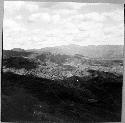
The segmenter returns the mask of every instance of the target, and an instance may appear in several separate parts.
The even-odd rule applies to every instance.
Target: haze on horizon
[[[26,49],[39,49],[45,47],[49,47],[58,46],[62,45],[75,44],[83,46],[90,45],[124,45],[124,7],[122,4],[100,3],[87,3],[65,2],[38,2],[8,1],[4,1],[4,9],[3,32],[3,49],[21,48]]]

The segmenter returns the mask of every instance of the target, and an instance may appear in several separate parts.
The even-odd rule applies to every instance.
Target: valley
[[[107,46],[110,48],[106,48],[105,52],[103,52],[106,46],[92,46],[88,48],[72,45],[64,47],[46,48],[35,50],[25,50],[17,48],[10,50],[3,50],[2,71],[2,121],[20,121],[25,120],[32,121],[57,122],[61,123],[66,122],[83,122],[87,121],[94,122],[107,122],[114,121],[120,122],[121,118],[122,92],[123,70],[123,56],[121,50],[119,50],[121,46]],[[68,49],[69,52],[67,52],[67,47]],[[72,52],[69,51],[72,50]]]

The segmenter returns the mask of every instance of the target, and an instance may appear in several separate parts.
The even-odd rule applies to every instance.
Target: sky
[[[49,47],[58,46],[62,45],[75,44],[83,46],[90,45],[124,45],[124,9],[123,4],[103,3],[88,3],[66,2],[38,2],[26,1],[28,2],[20,1],[4,1],[4,8],[3,31],[3,48],[6,49],[18,48],[29,49],[39,49],[45,47]]]

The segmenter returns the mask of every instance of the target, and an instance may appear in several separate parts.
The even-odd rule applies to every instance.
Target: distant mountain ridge
[[[27,54],[33,54],[37,53],[38,54],[49,53],[56,54],[67,55],[71,55],[73,56],[77,54],[77,55],[81,55],[87,58],[109,59],[123,59],[123,49],[124,45],[96,45],[98,46],[94,45],[83,46],[72,44],[68,45],[66,45],[51,47],[47,47],[39,49],[30,49],[26,50],[19,48],[14,48],[10,50],[3,50],[4,54],[5,54],[9,53],[9,55],[11,50],[12,53],[11,54],[15,53],[19,54],[21,53],[29,55]]]
[[[56,54],[74,55],[77,54],[82,55],[86,57],[93,58],[109,59],[122,59],[123,57],[123,47],[125,46],[121,45],[97,45],[99,46],[94,45],[82,46],[71,44],[72,45],[67,45],[52,47],[48,47],[39,49],[27,50],[30,51],[39,53],[46,52],[50,52]]]

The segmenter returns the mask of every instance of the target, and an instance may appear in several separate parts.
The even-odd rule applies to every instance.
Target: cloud
[[[29,14],[34,12],[38,12],[39,10],[39,5],[37,3],[33,2],[27,2],[29,3],[22,1],[5,1],[4,4],[4,16],[7,17],[11,17],[9,18],[14,17],[20,14],[24,14],[22,15]]]
[[[103,15],[96,12],[92,12],[84,15],[84,19],[89,19],[95,21],[104,21],[105,19],[105,17]]]
[[[50,15],[47,13],[35,13],[37,14],[32,14],[29,18],[30,21],[40,21],[40,20],[49,22],[50,20]]]
[[[14,18],[18,20],[20,20],[24,18],[20,15],[18,15]]]
[[[16,2],[12,2],[12,3],[5,2],[5,9],[4,26],[4,48],[10,49],[16,47],[20,47],[26,49],[35,48],[39,48],[51,46],[56,46],[60,45],[69,44],[90,45],[95,44],[93,45],[104,44],[123,44],[124,42],[123,38],[124,36],[124,14],[123,10],[118,7],[117,8],[112,5],[113,4],[108,4],[112,9],[108,12],[104,10],[100,12],[100,9],[97,9],[103,4],[85,4],[69,2],[64,2],[66,3],[60,2],[61,3],[53,2],[48,4],[47,2],[39,2],[41,3],[33,2],[20,2],[16,4]],[[87,8],[88,6],[89,11],[81,11],[84,7]],[[13,3],[15,4],[15,8],[13,8]],[[93,8],[96,8],[96,11],[93,11]],[[11,12],[8,11],[10,10]]]
[[[5,30],[18,31],[26,31],[26,27],[25,29],[23,26],[12,19],[5,19],[3,22],[3,26]]]
[[[31,12],[33,12],[39,10],[39,6],[35,3],[33,2],[29,2],[27,3],[23,1],[8,1],[4,2],[4,7],[5,11],[7,8],[9,11],[13,11],[12,12],[17,10],[18,11],[19,10],[26,9],[30,11]]]
[[[31,12],[35,12],[39,10],[39,6],[37,4],[31,3],[29,4],[25,4],[25,8],[29,10]]]
[[[123,21],[124,19],[124,10],[122,9],[123,10],[119,9],[117,9],[112,12],[103,13],[103,15],[107,17],[108,18],[110,18],[114,20],[115,21]]]
[[[69,3],[66,2],[62,4],[64,4],[65,7],[66,5],[67,9],[69,6],[69,9],[79,9],[84,6],[87,6],[89,4],[87,3],[77,3],[77,4],[74,2],[67,2]]]
[[[21,1],[13,1],[9,2],[11,1],[8,1],[4,2],[4,9],[6,10],[7,9],[11,11],[16,10],[22,9],[21,8],[24,4],[25,6],[25,2]]]

